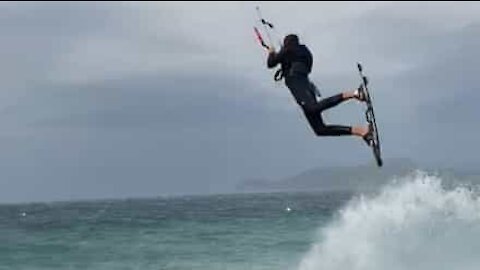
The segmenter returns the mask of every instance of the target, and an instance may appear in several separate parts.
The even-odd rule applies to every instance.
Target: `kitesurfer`
[[[372,131],[370,126],[347,126],[326,124],[323,119],[321,113],[326,110],[336,106],[341,103],[351,99],[355,99],[365,103],[366,99],[364,89],[360,87],[355,90],[343,92],[330,97],[321,99],[318,101],[315,94],[317,90],[315,86],[309,79],[313,64],[313,57],[306,45],[300,43],[297,35],[293,34],[289,34],[283,38],[283,45],[278,53],[273,46],[269,46],[268,53],[267,68],[273,68],[280,64],[281,68],[281,76],[283,76],[286,85],[300,107],[314,132],[318,136],[340,136],[351,135],[360,137],[364,139],[366,143],[370,145],[372,138]]]

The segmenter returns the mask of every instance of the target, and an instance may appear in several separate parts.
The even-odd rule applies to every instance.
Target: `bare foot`
[[[368,126],[356,126],[352,127],[352,134],[363,138],[364,137],[368,134],[369,130]]]
[[[353,91],[347,91],[342,93],[342,96],[344,100],[346,100],[354,98],[358,99],[356,95],[356,90],[351,90]]]

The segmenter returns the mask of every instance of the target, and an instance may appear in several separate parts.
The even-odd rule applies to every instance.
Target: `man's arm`
[[[277,65],[282,62],[284,57],[284,53],[282,49],[279,53],[276,53],[274,48],[272,47],[270,47],[267,62],[267,67],[269,68],[273,68]]]

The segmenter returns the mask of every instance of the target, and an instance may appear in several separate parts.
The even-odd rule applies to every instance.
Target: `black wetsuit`
[[[283,48],[277,53],[270,53],[268,59],[267,64],[268,68],[272,68],[281,63],[286,86],[289,88],[291,93],[301,107],[310,125],[317,136],[333,136],[352,135],[351,127],[335,125],[326,125],[323,120],[321,115],[322,111],[335,106],[344,101],[341,93],[337,95],[317,101],[313,89],[314,85],[310,81],[308,76],[311,71],[313,63],[312,55],[305,45],[297,45],[287,50]]]

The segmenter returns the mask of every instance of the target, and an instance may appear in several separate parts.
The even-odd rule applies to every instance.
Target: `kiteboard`
[[[370,126],[372,130],[373,139],[370,144],[370,146],[372,149],[375,160],[378,166],[380,167],[383,165],[383,161],[381,157],[381,152],[379,136],[379,132],[376,121],[374,111],[371,95],[368,88],[368,81],[367,77],[363,73],[363,68],[361,64],[357,62],[357,65],[362,82],[362,86],[364,90],[366,97],[366,101],[365,103],[367,107],[365,113],[366,120]]]

